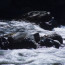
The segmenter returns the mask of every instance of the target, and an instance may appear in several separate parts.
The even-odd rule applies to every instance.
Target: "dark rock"
[[[41,27],[47,30],[51,30],[55,27],[58,27],[58,24],[56,20],[55,21],[53,16],[50,20],[44,23],[42,22],[40,23],[40,27]]]
[[[59,48],[61,45],[61,44],[58,40],[54,40],[54,42],[55,48]]]
[[[44,39],[40,40],[39,44],[42,46],[51,47],[53,46],[53,40],[49,38],[42,38]]]
[[[54,33],[52,34],[46,35],[47,38],[50,38],[54,40],[58,40],[62,45],[63,43],[63,39],[61,35]]]
[[[46,38],[41,40],[40,40],[39,44],[42,46],[51,47],[59,48],[61,45],[61,43],[59,41],[51,39],[52,38]]]
[[[39,33],[35,33],[34,36],[35,41],[38,43],[40,41],[40,37]]]
[[[32,40],[28,39],[18,40],[20,41],[16,40],[11,39],[13,38],[8,38],[10,39],[9,42],[9,49],[19,49],[28,48],[26,49],[35,48],[35,50],[37,46],[35,44]],[[10,40],[11,40],[11,41],[10,42]],[[13,41],[12,42],[12,40],[13,40]]]
[[[57,22],[53,19],[55,18],[51,16],[50,12],[44,11],[33,11],[29,12],[23,15],[22,18],[22,19],[27,20],[31,22],[36,22],[34,23],[41,25],[39,26],[45,29],[50,30],[51,30],[55,27],[57,27]]]
[[[8,38],[9,44],[9,49],[16,49],[29,48],[37,48],[37,46],[33,40],[29,38],[26,38],[26,33],[24,33],[20,32],[20,33],[13,34],[11,37],[9,34]]]
[[[51,18],[50,12],[42,11],[32,11],[30,12],[29,12],[25,14],[24,14],[22,18],[24,18],[26,20],[38,23],[39,21],[39,23],[42,22],[44,23],[45,22],[49,21]]]
[[[32,40],[28,39],[24,39],[21,43],[23,44],[22,47],[25,48],[35,48],[36,50],[37,46],[36,45]]]
[[[7,39],[3,37],[0,37],[0,48],[2,49],[6,49],[4,50],[8,49],[9,43]]]
[[[42,37],[39,42],[40,45],[43,46],[50,47],[55,46],[55,48],[59,48],[63,42],[63,40],[61,36],[55,33],[53,34],[47,35]]]
[[[14,45],[14,41],[15,43],[14,39],[10,36],[8,37],[9,47],[7,48],[12,49],[16,49],[16,47]]]
[[[60,46],[63,42],[63,41],[62,37],[58,34],[55,33],[46,35],[40,38],[40,37],[39,33],[35,33],[33,36],[33,38],[29,37],[31,38],[25,38],[26,35],[24,34],[25,35],[20,35],[19,37],[19,33],[17,33],[10,36],[9,34],[7,37],[7,35],[0,37],[0,48],[3,49],[21,49],[25,48],[29,49],[32,48],[36,49],[37,48],[40,46],[52,47],[53,45],[55,48],[59,48]],[[6,37],[5,38],[5,36],[6,36]]]

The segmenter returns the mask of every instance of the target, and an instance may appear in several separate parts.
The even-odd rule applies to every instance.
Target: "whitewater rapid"
[[[0,50],[0,64],[2,65],[6,64],[4,65],[56,65],[53,63],[57,63],[57,65],[61,65],[59,64],[64,65],[65,65],[65,47],[60,47],[59,49],[53,48],[55,47],[51,47],[49,48],[44,48],[32,49],[34,48],[30,49],[17,49],[9,50],[11,49],[5,50]],[[37,32],[40,33],[40,36],[44,36],[44,35],[56,32],[57,33],[61,35],[63,37],[61,38],[65,39],[65,26],[62,26],[55,28],[51,31],[45,30],[39,27],[39,25],[37,25],[34,23],[32,23],[24,21],[16,21],[12,20],[14,21],[7,21],[9,22],[5,21],[5,22],[0,21],[0,36],[2,36],[8,34],[14,33],[21,32],[23,31],[26,35],[27,36],[28,36]],[[64,40],[63,41],[64,45],[65,44],[65,40]]]

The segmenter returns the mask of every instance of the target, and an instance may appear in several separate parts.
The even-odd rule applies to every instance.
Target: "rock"
[[[40,27],[45,28],[43,29],[51,30],[55,27],[57,27],[57,22],[53,19],[55,18],[51,16],[50,12],[44,11],[32,11],[30,12],[29,12],[23,15],[22,18],[22,19],[27,20],[30,22],[33,22],[40,25]]]
[[[54,40],[58,40],[61,44],[63,44],[63,40],[62,36],[56,33],[52,33],[52,34],[47,35],[44,37],[50,38]]]
[[[43,0],[45,1],[38,0],[40,1],[36,0],[27,0],[29,1],[23,0],[5,0],[7,1],[3,0],[0,0],[0,18],[4,19],[5,17],[5,19],[9,18],[7,19],[12,18],[12,19],[15,18],[13,19],[20,18],[21,18],[22,14],[26,12],[33,11],[41,11],[45,10],[46,11],[50,11],[55,18],[57,21],[58,19],[58,25],[60,23],[61,24],[65,24],[64,20],[65,22],[65,0]],[[4,4],[4,5],[3,6],[3,4]]]
[[[22,18],[24,18],[26,20],[38,23],[39,22],[44,22],[42,23],[49,21],[51,18],[50,12],[44,11],[32,11],[30,12],[29,12],[25,14],[24,14]]]
[[[54,40],[54,42],[55,48],[59,48],[61,45],[61,44],[58,40]]]
[[[59,48],[63,42],[63,41],[62,37],[58,34],[55,33],[51,34],[45,35],[42,37],[40,37],[39,33],[31,34],[30,37],[26,37],[26,35],[24,32],[23,35],[20,31],[20,33],[10,34],[7,36],[7,35],[0,37],[0,48],[3,49],[19,49],[28,48],[26,49],[34,48],[35,49],[41,46],[42,47],[43,46],[50,47],[54,46],[55,48]]]
[[[40,41],[40,37],[39,33],[35,33],[34,36],[35,41],[38,43]]]
[[[53,19],[55,18],[53,16],[50,20],[44,23],[42,22],[40,23],[40,27],[41,27],[47,30],[51,30],[55,27],[58,27],[57,21]]]
[[[46,38],[41,40],[40,40],[39,44],[42,46],[51,47],[59,48],[61,45],[61,43],[59,41],[51,39],[52,38]]]
[[[40,40],[40,38],[39,33],[37,33],[33,34],[33,39],[32,36],[30,38],[26,38],[26,34],[24,33],[19,32],[21,33],[16,33],[10,36],[10,34],[8,38],[9,45],[9,49],[17,49],[30,48],[34,48],[35,49],[39,46],[38,43]]]
[[[8,49],[9,43],[7,39],[3,37],[0,37],[0,49],[4,49],[4,50]]]
[[[30,49],[31,48],[35,48],[36,50],[37,46],[36,45],[32,40],[28,39],[24,39],[21,43],[24,45],[21,47],[25,48],[29,48]]]
[[[10,37],[9,39],[11,39],[7,41],[9,41],[9,49],[19,49],[28,48],[26,49],[35,48],[36,49],[37,48],[36,44],[31,40],[29,39],[25,39],[21,40],[23,39],[18,40],[14,40]],[[11,40],[11,41],[10,42],[10,40]],[[12,42],[12,40],[13,40],[13,41]]]
[[[61,36],[59,34],[53,33],[55,34],[50,34],[42,37],[38,43],[42,46],[50,47],[55,46],[55,48],[59,48],[61,45],[62,43],[63,45],[63,40]]]
[[[39,43],[41,46],[52,47],[53,45],[53,40],[49,38],[45,38],[41,39]]]
[[[15,41],[11,36],[8,37],[9,47],[7,48],[12,49],[16,49],[15,45],[14,47]],[[17,46],[18,46],[18,45],[17,44]]]
[[[8,35],[9,36],[5,35],[8,37],[9,47],[7,48],[12,49],[17,49],[30,48],[37,48],[37,46],[34,41],[30,38],[26,38],[26,33],[24,32],[19,32],[17,33],[10,35],[12,36]]]

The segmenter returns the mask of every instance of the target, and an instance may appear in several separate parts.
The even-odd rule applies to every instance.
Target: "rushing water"
[[[0,65],[65,65],[65,47],[60,47],[59,49],[53,48],[55,47],[51,47],[49,48],[45,48],[31,49],[19,49],[9,50],[11,49],[5,50],[0,50]],[[54,33],[55,32],[59,34],[63,37],[64,40],[65,36],[65,26],[62,26],[55,28],[51,31],[45,30],[41,28],[37,25],[33,23],[31,24],[32,23],[28,23],[24,21],[12,21],[4,22],[0,21],[0,36],[2,36],[8,34],[22,32],[22,31],[28,36],[34,33],[39,32],[40,34],[40,36],[42,36],[46,34]],[[62,42],[65,44],[65,41]]]

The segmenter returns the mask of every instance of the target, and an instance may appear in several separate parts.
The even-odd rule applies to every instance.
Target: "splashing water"
[[[15,50],[17,49],[11,50],[0,50],[0,64],[2,65],[6,64],[4,65],[61,65],[59,64],[64,65],[65,65],[65,47],[57,49],[52,47],[48,48],[44,48],[32,49],[19,49]],[[64,35],[65,31],[65,26],[58,27],[53,29],[53,31],[51,31],[45,30],[41,28],[37,25],[35,23],[31,23],[24,21],[11,21],[7,22],[0,22],[0,35],[3,36],[4,35],[14,33],[12,34],[16,33],[23,32],[28,36],[37,32],[40,33],[40,36],[44,36],[46,34],[54,33],[55,32],[59,34],[64,38],[65,38],[65,33]],[[62,42],[65,43],[65,40]]]

